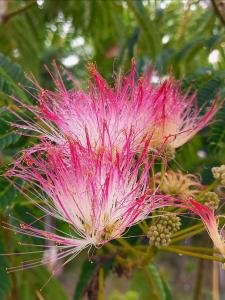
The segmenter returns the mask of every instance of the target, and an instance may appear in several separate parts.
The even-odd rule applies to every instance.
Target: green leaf
[[[64,289],[56,278],[49,273],[44,267],[37,267],[26,271],[24,271],[19,279],[20,281],[19,285],[20,287],[19,291],[20,299],[27,300],[32,300],[41,299],[41,295],[45,300],[67,300],[69,299]],[[41,292],[40,289],[44,286],[43,290]]]
[[[27,96],[25,92],[19,87],[18,83],[21,83],[26,84],[27,80],[24,75],[22,69],[19,65],[12,62],[10,58],[0,53],[0,91],[8,95],[11,95],[18,96],[22,99],[27,99]]]
[[[87,260],[84,261],[82,265],[81,270],[80,276],[77,284],[76,287],[74,295],[74,300],[78,300],[81,299],[85,291],[91,282],[93,284],[92,280],[97,278],[93,277],[98,275],[98,271],[101,266],[104,270],[104,277],[105,279],[108,275],[112,267],[113,262],[113,258],[111,257],[107,257],[104,259],[100,260],[96,262],[91,262]],[[101,259],[100,256],[99,259]]]
[[[0,136],[0,150],[2,150],[13,144],[15,144],[20,138],[20,136],[14,132],[7,132],[9,133],[5,133],[5,134]]]
[[[73,300],[77,300],[81,299],[83,295],[86,288],[90,282],[92,278],[97,272],[97,264],[86,260],[83,264],[81,269],[81,273],[75,291]]]
[[[18,194],[18,193],[14,186],[8,181],[5,178],[1,177],[0,178],[0,211],[6,212],[7,210],[12,208],[16,201],[15,200]],[[16,183],[17,184],[21,184],[21,180],[17,180]]]
[[[142,3],[142,1],[127,1],[127,4],[130,11],[132,11],[135,17],[137,22],[139,25],[143,35],[143,40],[146,44],[149,51],[151,55],[151,59],[156,62],[157,54],[160,52],[161,48],[161,39],[155,23],[149,18],[148,14],[145,9],[145,8]]]
[[[6,107],[2,107],[0,110],[0,150],[3,150],[8,147],[15,144],[21,137],[21,135],[18,135],[11,127],[9,123],[14,121],[15,122],[16,117],[11,113],[9,111],[8,112]]]
[[[6,271],[6,266],[7,268],[8,264],[7,260],[5,256],[0,255],[0,299],[2,300],[6,299],[6,298],[9,293],[11,285],[10,278]],[[0,231],[0,254],[5,253],[4,247],[4,243],[2,239],[2,234]]]
[[[162,277],[162,281],[165,293],[165,300],[173,300],[172,294],[170,289],[168,285],[164,279]]]
[[[139,293],[139,298],[143,300],[171,300],[172,298],[169,288],[162,277],[158,269],[155,265],[151,264],[147,265],[144,270],[138,271],[135,272],[130,288],[131,290],[140,292]]]
[[[140,299],[137,292],[133,291],[129,291],[125,293],[126,294],[120,292],[116,290],[117,291],[113,291],[109,296],[109,299],[107,300],[140,300]]]
[[[157,267],[155,265],[151,264],[149,264],[148,267],[149,272],[151,275],[152,280],[153,284],[157,291],[158,296],[159,294],[159,299],[165,300],[166,299],[166,295],[164,287],[161,276],[159,272]]]

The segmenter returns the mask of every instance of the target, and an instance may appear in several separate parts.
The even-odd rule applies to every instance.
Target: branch
[[[212,5],[216,14],[224,25],[225,25],[225,13],[223,13],[223,9],[225,9],[224,5],[225,7],[225,5],[223,1],[213,0],[211,0]],[[221,9],[220,7],[221,5]]]
[[[30,2],[23,6],[19,8],[12,12],[6,14],[2,14],[1,17],[1,23],[5,23],[7,22],[13,17],[21,13],[22,13],[27,10],[31,7],[36,4],[36,0],[31,0]]]

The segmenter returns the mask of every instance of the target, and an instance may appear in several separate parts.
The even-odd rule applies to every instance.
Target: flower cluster
[[[155,225],[151,225],[148,232],[148,235],[150,243],[153,244],[158,247],[164,246],[168,246],[170,244],[172,235],[180,229],[181,223],[180,218],[174,214],[170,213],[166,214],[168,215],[164,215],[157,218],[156,223]]]
[[[116,77],[114,86],[110,87],[98,72],[94,64],[89,64],[89,69],[93,82],[89,82],[89,90],[83,90],[78,86],[74,79],[69,76],[73,81],[76,88],[67,90],[56,64],[55,68],[58,79],[51,74],[56,86],[56,92],[43,89],[35,80],[31,80],[39,92],[35,96],[39,106],[28,106],[15,99],[26,109],[31,111],[39,121],[35,123],[18,115],[21,120],[20,124],[13,124],[18,128],[27,131],[32,131],[41,137],[60,145],[66,142],[67,137],[78,140],[84,147],[88,147],[86,135],[90,136],[88,142],[97,151],[101,151],[102,144],[107,151],[121,151],[125,140],[129,137],[131,142],[130,149],[136,152],[147,139],[151,139],[149,150],[159,149],[161,153],[165,152],[174,153],[174,149],[183,145],[205,126],[209,123],[218,109],[218,98],[214,101],[208,112],[201,116],[200,111],[197,107],[197,100],[195,95],[189,96],[188,94],[182,95],[180,82],[175,82],[171,75],[158,86],[151,83],[151,72],[136,81],[135,63],[133,60],[131,71],[127,76]]]
[[[213,167],[212,169],[212,173],[215,179],[219,180],[222,186],[225,186],[225,165],[221,165],[220,167]]]
[[[207,192],[203,195],[202,199],[203,203],[207,206],[213,210],[215,210],[219,207],[220,201],[220,200],[218,196],[215,192]]]
[[[184,182],[181,175],[166,175],[163,185],[165,188],[169,179],[180,185],[186,184],[176,196],[183,196],[177,199],[173,196],[150,189],[150,170],[156,158],[166,160],[166,152],[174,153],[175,148],[179,147],[189,140],[211,120],[217,110],[217,100],[215,100],[208,112],[201,116],[194,96],[182,95],[180,83],[176,83],[172,76],[158,85],[151,84],[151,72],[137,80],[134,61],[129,75],[116,78],[114,86],[110,87],[97,71],[94,64],[89,65],[92,80],[87,90],[82,90],[74,79],[69,75],[74,84],[74,89],[67,90],[58,69],[55,64],[56,77],[52,75],[56,88],[55,92],[44,89],[32,79],[39,92],[34,96],[37,100],[37,106],[26,105],[16,98],[17,103],[34,114],[37,122],[32,121],[21,114],[17,114],[19,120],[17,124],[12,124],[25,133],[33,131],[40,141],[36,146],[24,150],[23,155],[16,160],[13,167],[6,174],[8,178],[15,177],[22,179],[31,184],[32,189],[25,194],[47,215],[66,222],[70,228],[69,232],[53,232],[37,228],[30,224],[21,224],[19,232],[55,242],[60,251],[58,255],[60,259],[70,256],[69,261],[85,248],[92,246],[99,247],[109,241],[120,237],[133,225],[147,218],[153,210],[169,206],[187,209],[201,217],[216,247],[224,254],[224,244],[219,234],[215,217],[209,208],[185,196],[186,186],[194,186],[191,176],[186,176]]]

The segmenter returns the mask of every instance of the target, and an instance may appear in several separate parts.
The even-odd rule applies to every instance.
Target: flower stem
[[[204,194],[215,189],[219,184],[220,180],[216,180],[212,183],[204,190],[197,195],[196,198],[197,201],[201,200],[202,196],[204,196]]]
[[[144,273],[150,288],[150,290],[149,290],[151,293],[153,297],[152,299],[159,300],[160,300],[160,299],[157,292],[155,285],[153,283],[151,274],[146,267],[142,266],[144,267],[141,268],[143,272]]]
[[[205,231],[205,229],[203,225],[202,227],[194,231],[192,231],[182,235],[175,238],[172,238],[172,243],[175,243],[182,240],[195,235],[204,231]]]
[[[194,230],[199,229],[204,226],[202,225],[204,224],[197,224],[195,225],[194,225],[185,229],[183,229],[173,234],[173,237],[175,237],[185,234],[189,232],[192,232]]]
[[[115,253],[116,254],[115,258],[116,262],[122,266],[127,266],[127,262],[126,259],[122,258],[118,253],[117,255],[117,250],[115,246],[110,243],[106,243],[105,246],[111,253]]]
[[[150,186],[153,192],[154,190],[155,192],[156,187],[155,182],[155,176],[154,163],[153,166],[151,168],[151,179]]]
[[[37,4],[36,0],[31,0],[31,1],[21,7],[20,7],[14,11],[9,13],[2,16],[3,23],[6,23],[11,18],[21,13],[22,13],[27,10],[31,7]]]
[[[99,269],[98,278],[98,300],[104,300],[104,269],[102,267]]]
[[[175,247],[169,246],[167,247],[160,247],[160,250],[164,251],[173,252],[179,254],[188,255],[186,256],[191,256],[208,260],[221,262],[224,263],[225,261],[225,259],[216,256],[212,256],[204,254],[188,251],[183,250]]]
[[[176,245],[175,247],[178,249],[197,252],[202,252],[211,253],[215,252],[215,250],[212,248],[199,247],[191,246]],[[220,253],[218,252],[220,251],[216,250],[216,253]]]
[[[126,251],[126,252],[131,253],[136,256],[139,257],[143,254],[141,251],[139,251],[136,249],[123,239],[118,239],[117,241],[123,246]]]

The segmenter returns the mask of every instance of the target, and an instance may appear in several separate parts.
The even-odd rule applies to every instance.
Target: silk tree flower
[[[188,94],[182,95],[180,83],[175,81],[172,76],[157,85],[153,84],[151,80],[153,72],[149,72],[137,80],[134,59],[129,75],[116,76],[113,87],[111,87],[98,72],[94,64],[90,64],[89,68],[92,81],[88,81],[88,89],[81,89],[71,75],[67,74],[75,86],[71,89],[66,88],[59,70],[55,64],[56,77],[49,71],[57,88],[53,91],[42,88],[35,79],[31,79],[38,91],[36,95],[37,105],[27,105],[16,99],[22,106],[22,108],[31,111],[39,122],[34,122],[18,114],[21,121],[20,124],[13,124],[18,128],[27,131],[33,131],[40,137],[61,145],[65,143],[67,136],[76,140],[86,147],[86,135],[89,134],[91,144],[98,152],[102,146],[110,151],[120,151],[128,136],[132,141],[132,150],[142,149],[138,146],[144,144],[146,139],[152,138],[148,149],[170,148],[174,149],[181,146],[189,140],[199,131],[208,124],[218,109],[216,99],[204,115],[200,115],[195,94],[189,98]]]
[[[154,120],[153,127],[150,131],[153,133],[153,140],[156,146],[162,144],[165,140],[168,148],[172,150],[181,146],[187,142],[198,132],[208,124],[220,107],[218,104],[218,98],[214,100],[209,110],[205,114],[201,115],[201,109],[198,108],[196,95],[194,93],[191,97],[188,92],[182,96],[181,86],[181,82],[176,82],[171,76],[156,88],[157,91],[156,96],[151,99],[153,109],[153,113],[152,115]]]
[[[116,154],[116,158],[109,160],[107,151],[96,152],[94,148],[85,148],[76,142],[69,141],[69,153],[60,147],[46,143],[36,152],[25,150],[23,157],[17,160],[12,168],[6,174],[8,178],[15,177],[20,178],[28,182],[32,188],[32,192],[26,194],[43,212],[45,216],[48,215],[65,222],[70,228],[69,234],[60,230],[53,232],[36,227],[32,224],[21,224],[19,229],[8,224],[8,228],[27,235],[55,242],[57,248],[61,250],[58,254],[58,259],[63,259],[69,256],[66,262],[71,260],[82,250],[93,246],[98,248],[111,240],[119,238],[133,225],[147,218],[152,211],[168,206],[179,207],[189,210],[201,217],[215,246],[225,255],[224,243],[218,231],[217,223],[213,212],[207,207],[191,199],[183,200],[177,199],[164,195],[158,195],[154,192],[149,190],[149,173],[152,162],[148,161],[148,144],[146,143],[138,159],[136,159],[132,151],[127,150]],[[26,264],[26,269],[40,264],[40,262]],[[45,257],[45,263],[49,263],[51,258]],[[14,268],[9,270],[18,270]]]
[[[21,178],[30,183],[32,189],[32,193],[26,193],[30,200],[34,202],[45,214],[56,218],[69,224],[71,233],[65,233],[61,235],[37,228],[32,225],[26,224],[21,224],[20,229],[15,229],[19,232],[55,242],[60,250],[59,258],[64,258],[67,256],[75,257],[82,249],[92,246],[98,247],[111,240],[119,237],[132,225],[146,218],[149,212],[147,201],[148,195],[145,193],[149,182],[149,164],[147,160],[147,154],[146,147],[139,159],[136,162],[132,153],[124,150],[124,155],[120,156],[117,154],[113,164],[108,162],[108,152],[101,151],[96,154],[90,147],[86,149],[74,141],[70,141],[69,146],[69,154],[61,147],[48,144],[39,145],[39,149],[35,151],[29,149],[24,152],[23,156],[16,161],[13,168],[7,172],[6,177],[14,176]],[[141,165],[144,170],[138,175]],[[50,258],[46,257],[45,262],[47,263]]]
[[[199,193],[202,188],[202,186],[198,177],[192,174],[184,174],[180,171],[176,172],[171,170],[168,170],[164,175],[162,179],[161,173],[157,173],[155,177],[155,181],[159,186],[160,191],[164,194],[170,195],[174,197],[178,197],[179,198],[184,199],[192,197],[193,198]]]

